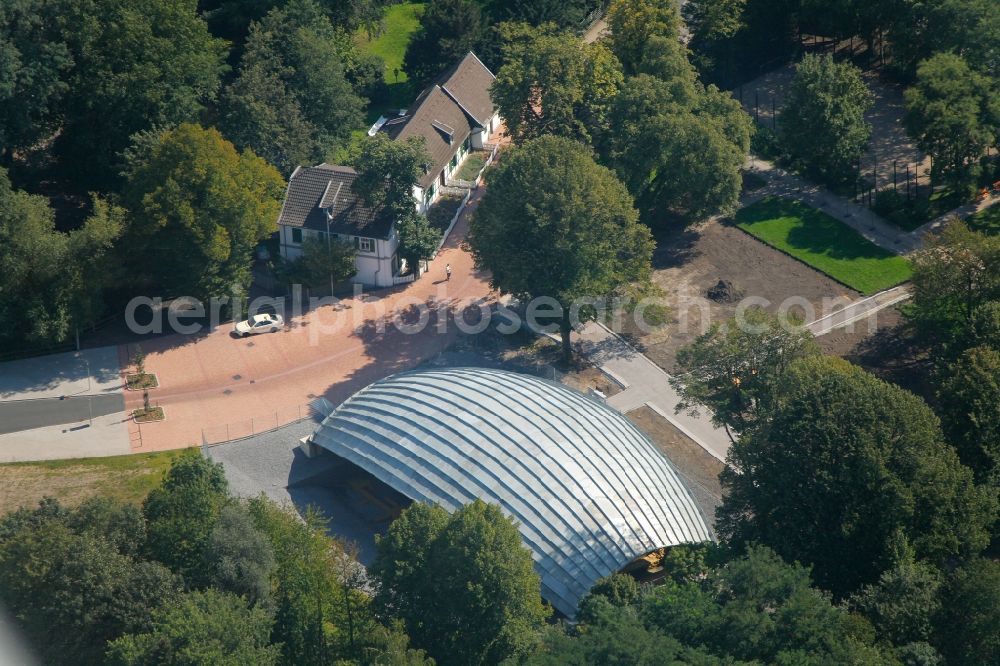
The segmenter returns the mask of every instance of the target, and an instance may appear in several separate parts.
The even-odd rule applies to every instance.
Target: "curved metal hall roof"
[[[356,393],[328,416],[313,436],[315,444],[346,458],[410,499],[438,504],[450,512],[477,498],[496,504],[517,522],[523,541],[531,551],[541,580],[543,596],[562,613],[573,618],[578,604],[597,579],[617,571],[640,556],[661,547],[710,540],[709,530],[695,501],[672,465],[644,435],[618,412],[559,383],[505,371],[477,368],[453,368],[401,373],[379,381]]]

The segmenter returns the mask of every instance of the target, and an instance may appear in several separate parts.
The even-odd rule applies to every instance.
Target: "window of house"
[[[451,167],[454,168],[457,166],[459,158],[458,154],[456,153],[453,157],[451,161]]]
[[[297,244],[301,244],[303,240],[302,228],[292,228],[291,233],[291,238],[293,243]]]
[[[374,246],[375,244],[374,239],[369,238],[357,237],[357,250],[364,252],[374,252]]]

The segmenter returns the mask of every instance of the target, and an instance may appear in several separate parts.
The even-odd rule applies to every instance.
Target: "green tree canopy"
[[[249,148],[288,175],[298,166],[330,160],[338,149],[346,147],[353,130],[362,126],[365,101],[356,95],[345,75],[336,31],[321,6],[312,0],[290,0],[287,4],[270,12],[258,23],[252,24],[240,65],[239,74],[223,95],[223,128],[226,135],[241,150]]]
[[[256,244],[274,230],[284,191],[284,182],[276,170],[249,150],[240,153],[215,130],[186,124],[160,134],[158,140],[129,174],[124,200],[132,218],[127,235],[126,259],[132,271],[150,284],[172,295],[190,295],[204,300],[213,295],[231,294],[234,289],[247,289],[250,279],[251,253]]]
[[[496,507],[477,500],[449,515],[439,507],[417,503],[407,508],[378,542],[378,552],[372,571],[380,581],[376,602],[383,611],[402,619],[415,643],[426,650],[440,665],[491,664],[525,655],[536,642],[546,615],[540,596],[540,580],[534,569],[530,553],[522,544],[516,526]]]
[[[710,410],[714,424],[725,427],[730,436],[748,431],[762,420],[776,395],[778,381],[791,363],[797,359],[818,354],[819,350],[808,330],[797,327],[797,322],[785,322],[759,308],[747,309],[740,319],[734,318],[723,324],[715,324],[693,342],[678,351],[677,362],[682,372],[671,379],[672,384],[680,391],[682,398],[677,410],[691,410],[701,406]]]
[[[56,230],[54,214],[45,198],[13,189],[5,172],[0,168],[0,272],[4,277],[0,290],[0,317],[9,323],[0,332],[0,343],[13,344],[26,340],[42,345],[64,342],[73,335],[74,330],[94,322],[103,314],[102,292],[110,283],[115,271],[107,269],[112,247],[125,226],[125,211],[96,197],[93,203],[93,212],[80,229],[67,233]]]
[[[251,500],[248,507],[255,525],[268,539],[274,552],[276,565],[273,574],[275,620],[271,635],[274,644],[280,644],[283,663],[299,666],[322,666],[343,659],[357,658],[366,652],[377,654],[385,652],[404,658],[409,654],[393,634],[387,635],[379,630],[371,611],[369,594],[364,587],[367,582],[355,560],[356,555],[327,534],[325,522],[317,512],[308,509],[303,515],[277,505],[262,495]]]
[[[434,258],[443,235],[441,230],[431,225],[427,217],[412,210],[401,216],[397,223],[397,231],[399,242],[399,255],[406,260],[409,266],[415,268],[422,261],[428,261]]]
[[[678,4],[672,0],[614,0],[609,7],[607,15],[612,50],[622,65],[626,74],[633,75],[640,72],[640,67],[646,56],[646,50],[651,39],[658,37],[678,40],[681,21]]]
[[[908,132],[915,140],[919,148],[932,156],[935,175],[944,177],[956,185],[974,187],[980,158],[997,137],[999,119],[991,116],[991,101],[996,94],[988,78],[973,71],[961,57],[951,53],[939,53],[918,65],[916,83],[905,92],[907,112],[904,119]]]
[[[266,608],[270,607],[272,588],[271,578],[275,563],[273,549],[269,540],[255,527],[247,510],[240,503],[231,503],[221,509],[216,523],[208,536],[203,555],[204,562],[203,581],[206,586],[241,596],[251,605],[260,605]]]
[[[60,28],[60,4],[43,0],[18,0],[4,3],[0,10],[0,160],[10,163],[11,151],[29,148],[53,135],[60,125],[61,99],[68,89],[67,79],[73,60]]]
[[[940,605],[939,592],[943,580],[940,572],[928,563],[916,561],[912,549],[906,548],[897,558],[896,564],[882,573],[876,583],[865,586],[850,599],[850,607],[865,616],[873,625],[879,638],[894,645],[901,646],[916,643],[929,643],[933,638],[933,625],[934,617]]]
[[[620,64],[602,43],[584,44],[574,33],[554,31],[549,25],[534,29],[521,27],[507,31],[502,49],[504,62],[491,89],[491,95],[508,131],[516,144],[548,134],[590,142],[595,133],[600,134],[607,124],[609,107],[622,81]]]
[[[411,79],[424,83],[436,77],[445,69],[458,61],[470,51],[477,51],[487,35],[487,23],[483,15],[480,3],[473,0],[430,0],[419,18],[420,26],[407,45],[402,67]]]
[[[946,370],[943,379],[938,388],[938,404],[944,430],[949,442],[956,446],[963,462],[972,468],[980,482],[988,481],[998,483],[1000,471],[1000,337],[995,340],[996,348],[983,346],[970,348]]]
[[[149,632],[126,635],[110,642],[107,655],[107,664],[114,666],[180,666],[188,664],[209,664],[221,666],[242,666],[248,664],[266,666],[279,664],[280,647],[270,644],[271,617],[260,607],[248,607],[246,601],[234,595],[210,589],[183,594],[153,613],[152,628]]]
[[[197,0],[137,0],[123,3],[117,0],[82,0],[62,3],[64,33],[74,63],[65,100],[64,126],[57,147],[73,168],[74,177],[88,184],[103,187],[115,186],[119,163],[118,154],[128,146],[132,135],[141,130],[196,120],[202,109],[216,98],[228,48],[225,42],[210,35],[205,22],[197,13]]]
[[[633,284],[647,285],[650,279],[653,242],[649,229],[637,223],[638,216],[626,187],[609,170],[596,164],[586,148],[568,139],[546,136],[510,151],[492,174],[489,185],[472,219],[469,242],[477,267],[491,271],[491,286],[524,302],[536,297],[553,297],[562,308],[561,328],[565,360],[570,357],[571,310],[576,303],[582,321],[597,315],[591,306],[614,292],[627,292]]]
[[[676,56],[668,60],[656,60],[649,63],[662,76],[676,72],[670,80],[644,74],[629,78],[612,104],[607,138],[600,142],[605,161],[615,168],[644,210],[648,208],[660,214],[666,209],[694,221],[716,212],[735,211],[742,184],[741,170],[746,159],[753,127],[749,117],[730,96],[711,86],[706,90],[697,81],[685,58]]]
[[[970,666],[984,666],[997,663],[1000,657],[1000,563],[993,560],[977,558],[956,569],[943,586],[939,611],[935,618],[936,632],[935,644],[946,658],[948,664],[966,664]]]
[[[382,132],[372,137],[367,137],[358,144],[350,158],[350,163],[358,173],[353,186],[354,192],[371,208],[383,207],[400,216],[413,208],[413,190],[424,173],[424,168],[430,161],[423,138],[412,137],[402,141],[394,141]]]
[[[963,222],[955,220],[945,226],[941,232],[927,237],[923,249],[913,255],[913,300],[904,313],[914,326],[919,339],[926,347],[935,349],[937,358],[946,362],[953,359],[970,346],[984,342],[980,335],[989,331],[988,304],[1000,301],[1000,237],[992,237],[973,231]]]
[[[873,104],[872,94],[861,77],[858,69],[849,63],[838,63],[829,55],[822,56],[806,55],[796,67],[796,72],[779,119],[779,133],[783,147],[796,162],[826,182],[842,182],[854,177],[858,160],[865,151],[871,136],[871,126],[864,117]]]
[[[122,535],[121,526],[109,525],[105,519],[109,514],[128,515],[123,507],[91,502],[77,511],[67,511],[49,503],[32,512],[24,511],[12,521],[8,517],[7,533],[0,545],[0,599],[11,612],[19,627],[47,664],[101,664],[106,642],[124,633],[148,629],[150,611],[179,592],[181,582],[164,567],[156,563],[137,561],[128,553],[133,549],[128,540],[120,541],[114,535]]]
[[[523,22],[535,26],[551,23],[563,29],[577,29],[583,27],[583,22],[600,4],[600,0],[486,0],[487,13],[494,22]]]
[[[228,486],[221,465],[208,460],[195,449],[188,449],[172,463],[163,484],[149,493],[142,506],[148,527],[146,550],[147,554],[183,576],[190,583],[199,581],[202,574],[202,566],[211,535],[220,511],[228,498]]]
[[[937,561],[974,554],[986,545],[996,508],[992,495],[974,485],[971,471],[961,465],[954,450],[944,442],[937,419],[921,399],[837,358],[817,357],[793,362],[782,381],[779,397],[763,424],[745,435],[730,448],[728,465],[721,478],[726,494],[717,516],[718,532],[733,544],[759,542],[770,546],[785,557],[812,565],[817,583],[841,596],[877,579],[893,562],[893,545],[901,534],[912,543],[917,557]]]

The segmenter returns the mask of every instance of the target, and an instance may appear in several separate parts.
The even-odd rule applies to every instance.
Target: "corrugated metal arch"
[[[640,431],[619,413],[559,383],[506,371],[478,368],[453,368],[401,373],[379,381],[356,393],[327,417],[312,438],[317,445],[346,458],[410,499],[437,504],[451,512],[478,497],[497,505],[517,522],[523,541],[531,551],[542,582],[542,596],[569,618],[596,580],[617,571],[641,555],[662,547],[711,539],[701,510],[672,465]]]

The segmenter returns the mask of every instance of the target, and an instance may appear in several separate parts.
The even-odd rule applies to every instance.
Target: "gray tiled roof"
[[[388,121],[382,128],[394,140],[405,140],[412,137],[422,137],[425,141],[425,146],[430,159],[430,166],[427,173],[419,181],[420,186],[426,188],[454,155],[472,132],[472,126],[465,112],[438,86],[434,85],[424,91],[416,101],[407,115]],[[454,130],[451,135],[434,125],[443,125]]]
[[[470,52],[456,65],[441,75],[437,83],[470,114],[481,127],[485,127],[486,123],[497,111],[490,95],[490,88],[495,80],[495,76],[478,58],[474,53]]]
[[[542,595],[559,611],[572,618],[580,600],[598,579],[618,571],[634,560],[658,548],[711,539],[704,517],[678,472],[644,434],[619,413],[563,385],[525,375],[481,368],[451,368],[403,373],[382,379],[355,394],[331,413],[313,435],[314,443],[354,463],[411,500],[438,504],[450,512],[478,498],[495,504],[516,521],[523,542],[530,551],[541,579]]]
[[[489,93],[495,77],[471,51],[463,59],[440,76],[436,82],[421,92],[408,111],[406,115],[387,121],[382,128],[393,140],[404,140],[410,137],[423,137],[431,160],[428,171],[419,182],[420,187],[426,188],[442,170],[475,128],[484,126],[496,111]]]
[[[279,224],[321,231],[328,230],[326,208],[331,208],[332,218],[328,227],[332,233],[344,235],[359,235],[376,238],[387,238],[391,230],[393,221],[390,215],[381,209],[372,209],[365,206],[353,191],[352,186],[357,176],[356,172],[350,167],[337,166],[324,163],[316,166],[297,169],[290,178],[283,207],[279,219]]]

